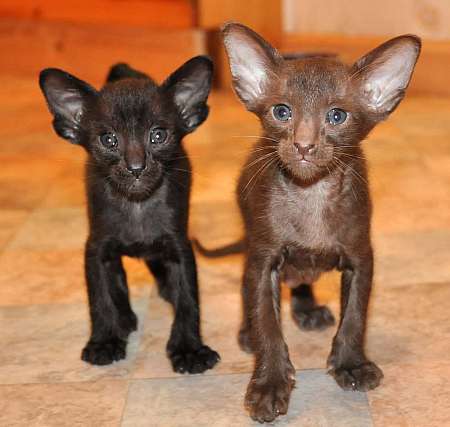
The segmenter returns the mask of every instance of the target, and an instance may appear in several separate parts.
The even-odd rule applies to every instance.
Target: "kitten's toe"
[[[292,313],[293,318],[296,323],[300,329],[307,331],[318,330],[322,330],[334,325],[335,323],[335,319],[328,307],[324,306],[318,306],[312,308],[308,310],[300,310],[293,308]]]
[[[279,416],[287,413],[291,393],[295,383],[295,372],[287,376],[282,375],[275,379],[267,380],[255,378],[249,383],[245,399],[245,406],[248,411],[252,419],[261,423],[274,421]]]
[[[111,339],[99,342],[89,341],[82,352],[81,359],[94,365],[107,365],[125,358],[126,356],[126,341],[118,338],[113,338]]]
[[[219,362],[220,358],[219,354],[207,346],[203,346],[196,350],[176,350],[170,353],[169,356],[174,371],[180,373],[186,373],[195,374],[203,372],[214,367]]]
[[[339,386],[345,390],[367,391],[376,388],[380,383],[383,377],[383,374],[380,368],[372,362],[369,361],[359,365],[347,368],[336,368],[329,371],[329,372],[335,379]]]

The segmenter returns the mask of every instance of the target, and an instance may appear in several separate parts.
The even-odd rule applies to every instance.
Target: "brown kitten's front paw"
[[[271,379],[253,378],[249,384],[245,399],[245,406],[249,413],[252,419],[261,423],[273,421],[277,416],[287,414],[290,396],[295,384],[295,371],[292,370],[285,375]]]
[[[293,307],[292,311],[292,315],[294,320],[299,328],[306,331],[318,330],[322,330],[334,325],[335,321],[334,317],[328,307],[324,306],[318,306],[312,308],[308,310],[298,310]]]
[[[335,379],[339,386],[345,390],[367,391],[376,388],[380,383],[383,377],[383,374],[380,368],[372,362],[368,361],[359,365],[343,368],[332,368],[329,372]]]

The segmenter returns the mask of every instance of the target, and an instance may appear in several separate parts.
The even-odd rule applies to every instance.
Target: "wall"
[[[319,0],[283,0],[283,27],[286,32],[295,33],[331,33],[353,35],[365,35],[386,36],[408,33],[415,33],[426,39],[433,40],[441,40],[450,39],[450,0],[343,0],[339,1]]]

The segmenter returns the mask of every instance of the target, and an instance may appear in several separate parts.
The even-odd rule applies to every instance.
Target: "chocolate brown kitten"
[[[319,329],[333,324],[334,320],[329,308],[316,306],[311,286],[322,272],[337,269],[342,272],[341,287],[341,316],[328,361],[331,374],[343,389],[366,391],[378,386],[383,376],[382,371],[365,356],[364,339],[367,309],[373,276],[373,254],[370,236],[371,203],[367,181],[366,165],[360,143],[377,123],[387,118],[403,98],[420,51],[420,39],[411,35],[397,37],[376,48],[350,67],[333,58],[322,57],[287,60],[257,34],[243,25],[232,23],[223,28],[224,43],[229,57],[234,89],[246,108],[260,117],[263,134],[252,151],[239,179],[237,195],[245,226],[244,248],[246,257],[243,284],[244,319],[240,333],[240,347],[255,354],[255,369],[246,394],[245,403],[252,418],[261,422],[274,420],[278,415],[286,413],[291,392],[295,382],[295,372],[280,328],[280,283],[283,279],[292,289],[292,306],[294,318],[303,329]],[[224,252],[239,248],[231,245]]]

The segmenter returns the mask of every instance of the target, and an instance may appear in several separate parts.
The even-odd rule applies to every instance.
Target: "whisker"
[[[235,136],[230,136],[233,138],[258,138],[265,139],[279,143],[279,141],[273,138],[267,137],[268,136],[254,135],[237,135]]]
[[[262,161],[276,154],[276,152],[272,151],[272,152],[262,155],[255,160],[254,160],[250,163],[247,165],[245,165],[243,169],[245,169],[249,168]]]
[[[255,173],[249,180],[242,191],[241,194],[244,194],[246,190],[254,179],[258,176],[259,173],[263,170],[265,166],[274,160],[273,156],[272,158],[267,159],[266,161]],[[248,196],[248,193],[247,194]]]
[[[362,182],[368,185],[368,181],[357,172],[351,165],[347,164],[346,164],[341,160],[335,157],[334,159],[338,162],[345,168],[349,170],[349,172],[353,174],[353,176],[354,176]]]
[[[364,160],[365,159],[364,157],[351,154],[343,152],[339,152],[338,150],[338,154],[344,156],[351,158]]]
[[[256,185],[259,177],[272,165],[279,159],[277,157],[271,159],[264,165],[262,170],[259,173],[254,175],[258,177],[254,180],[253,186],[248,191],[245,197],[246,199],[251,192],[252,192]]]

